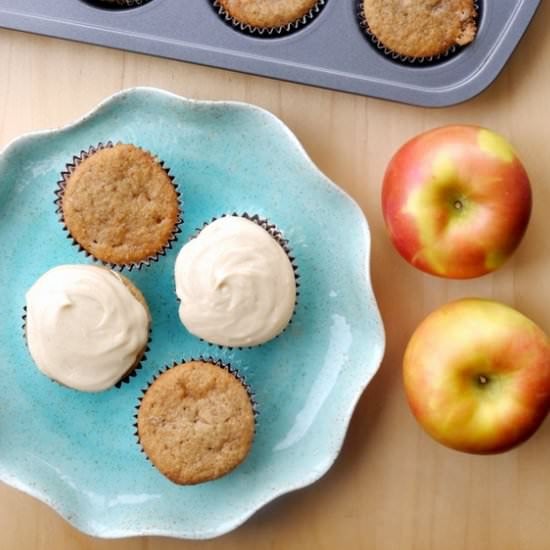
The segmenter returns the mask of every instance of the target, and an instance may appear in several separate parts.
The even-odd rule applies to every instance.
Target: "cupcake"
[[[61,220],[76,244],[89,255],[111,267],[138,267],[158,258],[173,241],[181,223],[179,197],[169,172],[150,153],[133,145],[111,143],[91,148],[76,159],[62,175],[56,201]]]
[[[439,57],[451,52],[457,46],[463,46],[473,41],[477,31],[477,12],[475,0],[447,0],[443,3],[432,0],[417,0],[413,2],[404,2],[400,0],[362,0],[360,14],[363,26],[373,41],[388,54],[410,60]]]
[[[155,467],[172,482],[183,485],[191,485],[216,479],[230,472],[245,460],[251,448],[255,431],[255,412],[251,397],[242,381],[223,364],[202,360],[191,360],[174,366],[157,377],[143,394],[137,413],[137,436],[142,449]]]
[[[213,5],[224,18],[234,26],[251,33],[261,35],[265,33],[271,34],[275,33],[279,34],[297,29],[309,22],[322,8],[327,0],[214,0]]]
[[[275,227],[257,217],[235,215],[218,218],[208,224],[180,250],[175,265],[176,294],[180,302],[179,315],[182,323],[190,333],[212,344],[228,347],[251,347],[265,343],[280,334],[290,322],[295,309],[297,293],[296,272],[287,248],[287,244]]]
[[[87,265],[62,265],[50,270],[40,277],[28,291],[26,297],[25,335],[29,351],[38,369],[53,380],[67,387],[86,392],[99,392],[110,388],[130,375],[138,366],[147,348],[151,320],[146,301],[140,291],[126,278],[105,268]]]

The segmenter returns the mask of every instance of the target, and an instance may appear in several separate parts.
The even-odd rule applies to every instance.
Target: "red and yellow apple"
[[[529,221],[531,209],[531,189],[527,173],[512,147],[505,138],[489,130],[473,126],[448,126],[423,133],[405,144],[395,155],[388,166],[383,183],[382,202],[383,214],[392,240],[399,253],[415,267],[437,276],[452,278],[472,278],[491,272],[500,267],[520,243]]]
[[[537,325],[515,309],[494,301],[478,299],[462,299],[448,304],[431,313],[418,327],[409,342],[404,357],[403,370],[406,395],[413,413],[426,432],[442,444],[460,451],[483,454],[506,451],[529,438],[537,429],[547,415],[550,405],[550,344],[546,335]]]

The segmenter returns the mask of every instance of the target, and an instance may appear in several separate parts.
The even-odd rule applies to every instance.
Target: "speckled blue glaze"
[[[307,485],[321,477],[336,459],[357,400],[379,367],[384,348],[384,332],[369,280],[370,237],[365,218],[356,204],[317,170],[289,129],[270,113],[247,104],[190,101],[158,90],[143,88],[124,91],[108,99],[93,112],[68,128],[25,136],[13,142],[0,156],[0,240],[2,247],[0,274],[3,310],[0,320],[0,377],[3,389],[0,404],[0,479],[46,502],[80,530],[97,536],[114,537],[155,534],[189,538],[209,538],[231,531],[274,497]],[[59,173],[79,150],[106,140],[130,142],[146,148],[165,160],[180,186],[184,202],[184,231],[172,251],[148,268],[128,274],[146,296],[153,314],[152,348],[138,376],[128,384],[99,394],[86,394],[60,387],[38,372],[28,354],[20,328],[25,291],[46,270],[58,264],[90,262],[70,241],[58,222],[53,201]],[[301,276],[301,293],[294,321],[280,337],[258,348],[246,350],[217,350],[189,335],[179,322],[172,270],[178,249],[205,220],[233,211],[256,213],[274,222],[290,241]],[[148,463],[137,446],[133,427],[135,407],[142,388],[164,364],[205,353],[231,363],[253,388],[260,413],[253,450],[244,464],[225,478],[193,487],[172,485]]]

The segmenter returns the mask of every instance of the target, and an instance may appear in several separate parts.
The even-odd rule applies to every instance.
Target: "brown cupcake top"
[[[415,58],[436,56],[446,52],[455,45],[464,45],[473,41],[477,32],[476,23],[477,15],[474,0],[364,0],[363,7],[364,17],[371,32],[380,43],[390,50],[398,54]]]
[[[142,448],[156,468],[174,483],[189,485],[215,479],[231,471],[245,459],[251,447],[255,428],[254,412],[248,392],[241,382],[226,369],[208,362],[192,361],[175,366],[164,373],[146,390],[138,412],[138,435]]]
[[[261,28],[281,27],[295,22],[307,14],[318,2],[318,0],[218,0],[218,2],[231,17],[240,22],[254,27]]]
[[[166,172],[151,154],[132,145],[119,144],[95,152],[80,162],[66,178],[61,201],[61,208],[65,224],[70,234],[81,247],[98,259],[113,264],[128,264],[146,260],[162,250],[168,243],[173,235],[180,216],[179,200],[174,185]]]

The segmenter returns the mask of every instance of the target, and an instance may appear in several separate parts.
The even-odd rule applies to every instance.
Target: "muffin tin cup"
[[[286,25],[271,27],[258,27],[242,22],[235,18],[229,13],[225,9],[218,0],[213,0],[212,6],[223,20],[234,29],[247,35],[262,38],[277,38],[291,34],[302,29],[316,18],[328,1],[329,0],[318,0],[316,4],[302,17]]]
[[[143,368],[143,364],[147,359],[147,353],[149,353],[152,339],[152,328],[149,327],[147,343],[144,349],[134,365],[123,377],[110,388],[108,388],[100,392],[89,392],[92,393],[102,393],[110,390],[114,388],[121,389],[123,385],[131,383],[132,378],[136,377],[139,371]],[[22,323],[21,328],[24,341],[27,348],[28,349],[26,333],[27,307],[23,305]],[[69,387],[44,374],[52,382],[66,389],[74,389],[74,391],[81,391]]]
[[[161,256],[165,256],[168,250],[172,249],[174,244],[178,239],[178,234],[181,233],[181,226],[183,223],[183,208],[181,194],[173,176],[170,174],[170,170],[166,167],[164,161],[154,157],[159,165],[170,179],[175,189],[180,209],[179,217],[176,221],[172,235],[163,247],[159,250],[145,259],[140,261],[125,263],[114,263],[105,261],[97,257],[81,245],[71,234],[65,222],[62,204],[65,190],[69,177],[78,165],[91,156],[102,149],[112,148],[116,145],[109,141],[105,143],[100,142],[97,146],[90,146],[87,151],[82,150],[79,155],[74,156],[72,162],[68,163],[62,173],[55,192],[56,198],[54,202],[59,220],[67,234],[67,238],[71,239],[73,246],[77,247],[79,251],[84,253],[86,257],[90,257],[95,261],[110,269],[118,271],[129,270],[141,270],[144,266],[149,267],[152,262],[157,262]]]
[[[216,347],[220,350],[232,350],[236,349],[240,350],[257,348],[280,337],[288,328],[291,324],[296,313],[298,305],[300,293],[300,275],[296,259],[291,250],[288,240],[284,238],[283,233],[273,224],[258,215],[245,212],[241,214],[234,212],[230,214],[223,214],[218,217],[212,217],[210,221],[204,223],[200,229],[197,229],[190,239],[191,240],[197,237],[204,228],[219,219],[230,216],[237,217],[241,217],[257,224],[269,233],[283,249],[287,256],[293,268],[296,287],[296,299],[292,316],[285,328],[270,340],[261,344],[245,347],[225,346],[209,342],[200,337],[199,340],[206,343],[209,347]],[[178,297],[178,303],[182,303]]]
[[[150,387],[160,376],[169,370],[179,365],[194,362],[201,362],[211,364],[228,371],[231,374],[240,382],[247,392],[253,410],[255,427],[254,434],[257,428],[258,418],[260,414],[254,393],[251,388],[242,376],[228,363],[210,356],[201,356],[194,358],[183,359],[179,362],[175,361],[171,364],[165,366],[159,370],[142,390],[134,411],[134,423],[133,423],[135,439],[140,451],[153,468],[154,465],[149,458],[142,445],[139,437],[138,422],[138,416],[142,400]]]
[[[94,6],[106,9],[117,10],[139,7],[146,4],[153,0],[82,0],[85,2],[93,6]]]
[[[385,55],[360,27],[356,0],[325,1],[322,12],[290,34],[263,31],[264,38],[257,32],[240,31],[239,24],[219,15],[213,6],[214,0],[200,0],[189,2],[154,0],[134,9],[102,9],[83,0],[58,0],[51,2],[28,0],[19,3],[17,11],[13,9],[13,0],[0,0],[0,17],[5,27],[149,54],[336,90],[426,107],[445,107],[463,102],[476,96],[493,82],[509,60],[543,0],[479,0],[481,11],[479,30],[473,43],[430,61],[426,59],[421,62],[393,59],[390,51]]]
[[[363,7],[365,0],[356,0],[356,13],[360,27],[371,44],[383,55],[394,61],[411,66],[428,66],[438,64],[448,60],[468,46],[469,44],[462,46],[458,45],[454,45],[444,52],[434,56],[416,57],[403,55],[389,48],[381,42],[371,30],[365,15]],[[478,32],[481,12],[480,0],[474,2],[476,25]]]

